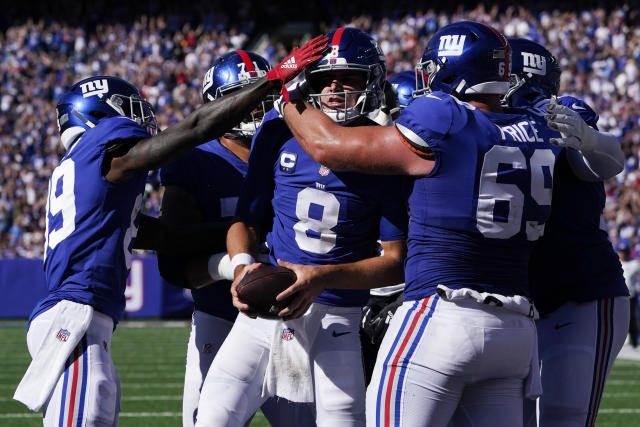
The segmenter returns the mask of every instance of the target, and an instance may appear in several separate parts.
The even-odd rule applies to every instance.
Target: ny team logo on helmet
[[[252,83],[265,76],[271,68],[267,60],[256,53],[242,50],[236,50],[227,53],[216,60],[206,73],[203,80],[202,89],[202,95],[205,103],[209,102]],[[248,117],[226,134],[227,136],[245,138],[250,138],[258,128],[266,111],[271,108],[273,100],[268,103],[263,102],[263,106],[255,111]]]
[[[349,27],[343,27],[328,33],[327,37],[330,41],[330,51],[315,65],[305,69],[305,76],[311,89],[310,99],[316,108],[321,109],[335,121],[345,123],[375,111],[384,104],[384,84],[386,77],[385,57],[375,40],[369,35],[360,29]],[[365,74],[365,85],[363,90],[326,94],[320,94],[322,88],[313,86],[317,77],[322,73],[337,70],[358,71]],[[345,100],[345,106],[341,109],[328,109],[323,107],[321,96],[334,96],[336,95],[343,96]],[[353,107],[347,107],[347,94],[358,94],[358,99]]]
[[[559,89],[561,70],[557,60],[548,50],[541,45],[533,41],[521,38],[512,38],[508,40],[512,50],[513,64],[509,90],[505,96],[505,101],[512,106],[518,106],[529,105],[539,98],[549,99],[552,95],[557,95]]]
[[[495,29],[487,25],[470,21],[464,21],[448,25],[437,31],[427,44],[421,60],[416,67],[416,78],[422,82],[423,89],[418,91],[413,95],[421,95],[430,91],[441,91],[455,95],[459,95],[475,93],[480,94],[495,94],[504,95],[509,87],[508,79],[511,63],[511,51],[508,43],[504,36]]]
[[[120,78],[109,76],[95,76],[75,83],[69,90],[62,95],[56,108],[58,125],[63,146],[68,149],[70,145],[80,135],[89,129],[97,126],[102,119],[119,116],[128,117],[147,129],[151,135],[155,135],[157,131],[157,124],[154,112],[149,102],[143,99],[138,90],[128,82]]]

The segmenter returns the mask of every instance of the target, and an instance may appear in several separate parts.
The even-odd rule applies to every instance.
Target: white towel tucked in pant
[[[65,363],[71,353],[84,335],[93,317],[93,307],[66,300],[62,300],[53,307],[57,312],[45,337],[14,394],[13,398],[23,403],[32,411],[38,411],[48,399],[65,367]]]

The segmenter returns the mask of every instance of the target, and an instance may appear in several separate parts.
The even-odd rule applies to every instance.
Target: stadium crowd
[[[124,22],[99,24],[89,31],[84,27],[36,19],[8,27],[0,35],[0,128],[0,258],[43,256],[47,180],[62,154],[55,122],[55,105],[60,94],[73,83],[90,75],[104,74],[122,77],[138,87],[155,107],[160,129],[180,120],[201,103],[200,86],[204,73],[216,58],[233,49],[263,47],[255,50],[275,64],[287,54],[284,43],[250,44],[259,34],[250,18],[236,26],[209,18],[198,23],[183,23],[160,15],[140,17],[130,24]],[[492,7],[476,6],[451,13],[431,10],[387,14],[383,19],[365,15],[319,24],[322,32],[340,25],[351,25],[364,29],[376,37],[386,55],[389,74],[413,68],[429,38],[437,29],[452,22],[465,19],[491,23],[510,37],[526,37],[542,43],[559,59],[563,71],[560,92],[584,99],[600,113],[599,129],[615,134],[620,140],[627,157],[626,170],[607,183],[607,203],[605,216],[613,243],[627,243],[636,257],[640,229],[640,9],[621,6],[611,9],[533,11],[524,7]],[[151,215],[158,215],[161,196],[156,175],[150,173],[144,210]]]

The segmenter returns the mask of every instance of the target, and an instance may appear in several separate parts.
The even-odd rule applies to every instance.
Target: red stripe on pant
[[[389,379],[386,384],[387,387],[384,406],[384,427],[390,427],[390,411],[392,388],[398,361],[410,339],[415,329],[415,327],[420,317],[424,312],[429,301],[430,297],[424,299],[409,328],[402,343],[397,352],[391,364],[391,370],[389,374]]]
[[[69,406],[67,418],[67,427],[72,427],[74,418],[75,406],[75,401],[78,382],[78,375],[79,355],[78,346],[74,350],[74,356],[73,369],[74,369],[72,382],[72,386],[70,394]]]

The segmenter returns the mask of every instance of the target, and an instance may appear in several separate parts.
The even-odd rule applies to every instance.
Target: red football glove
[[[284,59],[279,65],[268,72],[267,75],[268,80],[280,80],[282,83],[281,93],[285,102],[289,101],[288,93],[285,84],[291,80],[308,65],[318,60],[323,56],[328,44],[328,39],[321,35],[312,39],[300,48],[294,48],[291,54]]]

